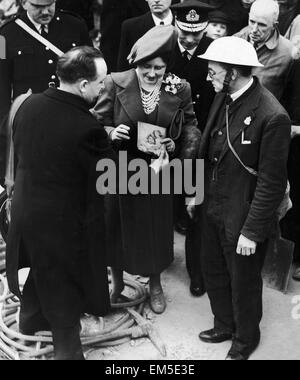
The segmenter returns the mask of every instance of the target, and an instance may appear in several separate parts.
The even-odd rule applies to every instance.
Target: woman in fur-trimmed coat
[[[194,158],[199,144],[200,136],[192,102],[190,85],[171,74],[166,74],[167,63],[165,57],[169,49],[168,42],[174,27],[155,27],[137,42],[142,49],[133,50],[135,58],[131,61],[136,64],[138,68],[121,73],[114,73],[107,77],[105,92],[101,96],[94,110],[95,115],[101,123],[105,125],[108,133],[118,151],[126,151],[128,155],[128,162],[136,158],[143,159],[150,165],[154,156],[140,151],[137,146],[138,128],[138,122],[143,122],[161,127],[166,130],[166,137],[163,141],[171,159],[176,157],[185,158]],[[111,195],[107,196],[108,264],[112,267],[113,279],[113,285],[112,301],[116,302],[123,290],[122,270],[137,275],[150,276],[150,285],[151,305],[153,310],[158,313],[162,313],[166,307],[160,280],[160,275],[174,260],[173,247],[173,195],[153,195],[149,193],[145,195]],[[173,118],[179,110],[183,110],[184,118],[183,129],[179,139],[174,142],[170,137],[170,128]],[[155,92],[147,107],[147,96],[160,87],[159,95],[155,97]],[[155,50],[164,43],[163,48],[159,51],[152,52],[149,43],[153,44]],[[144,46],[149,50],[144,54]],[[150,178],[150,168],[147,176]]]

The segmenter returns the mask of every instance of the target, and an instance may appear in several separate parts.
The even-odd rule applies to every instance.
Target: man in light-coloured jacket
[[[252,5],[249,17],[249,25],[237,34],[238,37],[248,40],[256,48],[259,60],[265,67],[255,69],[254,73],[260,80],[261,84],[274,94],[280,100],[284,90],[290,70],[293,64],[293,44],[281,35],[278,29],[279,7],[277,2],[273,0],[256,0]]]

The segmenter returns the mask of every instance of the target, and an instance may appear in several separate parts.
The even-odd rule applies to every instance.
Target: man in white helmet
[[[201,253],[206,287],[215,319],[214,329],[200,333],[200,340],[209,343],[220,343],[227,340],[234,341],[226,359],[233,360],[247,360],[260,343],[260,324],[262,316],[262,279],[261,274],[269,238],[276,229],[278,221],[277,210],[283,200],[287,185],[287,161],[290,141],[291,123],[287,113],[271,93],[259,84],[258,79],[251,74],[254,67],[261,67],[254,47],[245,40],[235,37],[224,37],[213,42],[201,58],[209,61],[208,80],[212,82],[217,95],[212,107],[204,133],[200,149],[200,158],[205,159],[205,200],[202,209],[201,237],[202,245]]]

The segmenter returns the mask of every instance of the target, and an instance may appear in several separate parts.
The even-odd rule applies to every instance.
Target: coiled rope
[[[147,296],[145,287],[128,276],[125,276],[124,281],[126,286],[134,290],[136,294],[136,298],[132,301],[124,304],[116,304],[112,305],[112,310],[124,310],[123,315],[109,327],[105,327],[104,319],[101,319],[101,323],[102,329],[101,333],[94,336],[82,336],[81,339],[83,347],[98,348],[120,345],[132,340],[147,336],[151,339],[153,343],[162,355],[166,355],[166,350],[157,333],[149,323],[149,322],[142,317]],[[34,336],[27,336],[15,331],[12,327],[17,323],[20,306],[19,300],[9,292],[6,276],[0,274],[0,286],[3,290],[0,296],[0,350],[9,360],[20,360],[47,359],[54,352],[52,340],[52,334],[48,332],[43,332],[39,333]]]

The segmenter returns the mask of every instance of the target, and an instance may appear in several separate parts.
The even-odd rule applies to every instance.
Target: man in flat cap
[[[4,37],[6,41],[6,60],[0,60],[0,124],[8,112],[12,101],[19,95],[27,92],[30,88],[34,94],[46,90],[49,86],[49,82],[54,82],[57,86],[58,82],[55,70],[58,57],[59,54],[67,51],[76,46],[88,45],[92,46],[85,23],[79,17],[64,11],[56,11],[56,1],[52,0],[23,0],[22,4],[25,11],[5,24],[0,29],[0,35]],[[41,36],[49,42],[45,45],[39,39]]]
[[[174,23],[174,18],[172,12],[170,8],[173,2],[178,4],[179,0],[146,0],[150,8],[150,12],[146,13],[145,15],[127,20],[123,23],[122,28],[118,62],[118,71],[124,71],[129,69],[129,66],[127,58],[134,44],[147,32],[155,26],[163,25],[166,26],[170,25]]]
[[[186,0],[179,4],[174,5],[172,9],[175,14],[175,24],[178,34],[178,41],[174,53],[173,63],[170,68],[171,72],[180,77],[187,80],[191,85],[194,108],[198,122],[199,129],[203,131],[206,124],[209,110],[214,98],[214,91],[211,83],[207,82],[208,63],[197,57],[206,51],[212,40],[206,37],[205,33],[208,23],[208,13],[216,8],[195,0]],[[202,280],[199,252],[199,248],[197,243],[198,229],[196,225],[196,220],[190,220],[186,214],[185,205],[185,199],[181,196],[176,197],[176,213],[175,222],[177,231],[180,232],[187,228],[186,253],[187,268],[191,279],[190,291],[193,296],[201,296],[204,291]]]

